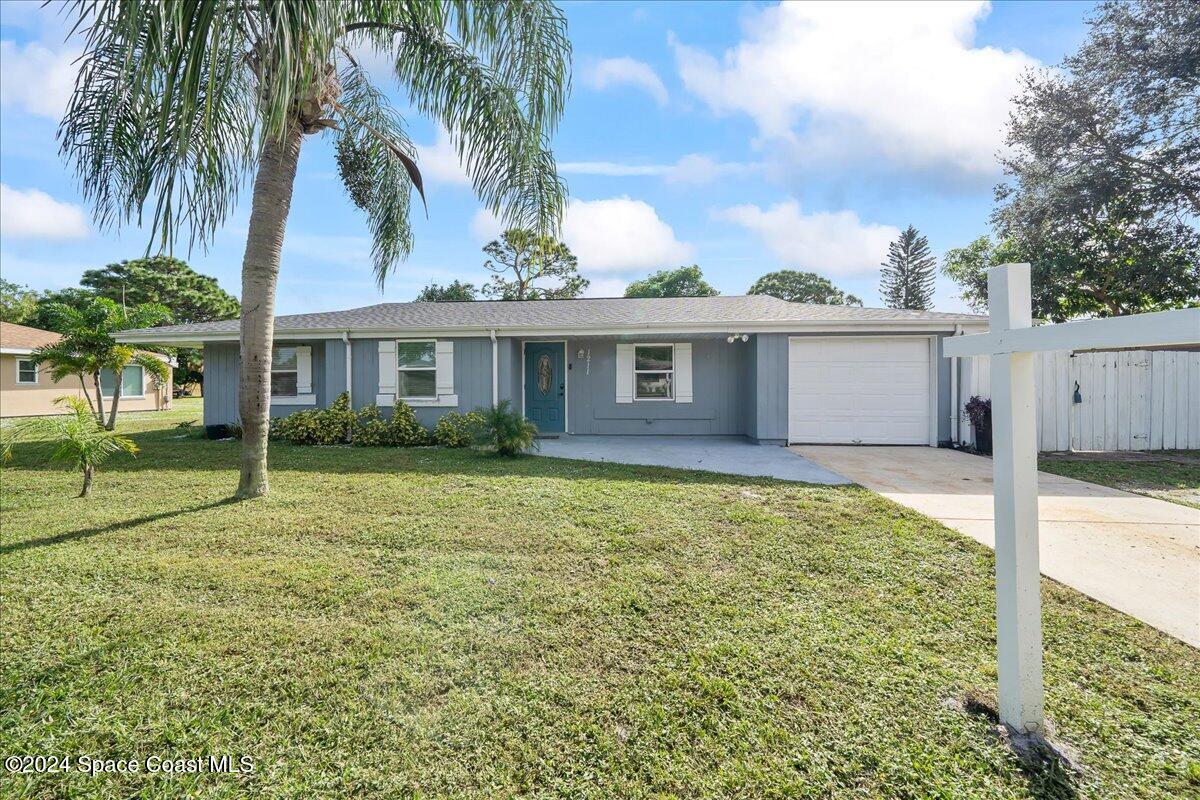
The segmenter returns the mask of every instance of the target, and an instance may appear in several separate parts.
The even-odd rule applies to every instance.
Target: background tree
[[[568,94],[570,49],[564,16],[551,2],[463,3],[433,0],[345,0],[341,2],[228,0],[218,3],[154,3],[126,0],[101,3],[79,0],[70,6],[73,28],[83,40],[81,67],[59,134],[63,156],[73,165],[100,228],[123,222],[142,221],[163,247],[185,232],[193,243],[206,244],[227,217],[247,176],[254,175],[247,242],[242,266],[239,413],[244,431],[238,497],[260,496],[268,491],[266,462],[274,311],[281,250],[303,138],[335,130],[338,170],[351,200],[364,212],[372,232],[374,269],[379,282],[411,251],[410,192],[423,186],[405,123],[353,55],[367,51],[390,63],[406,104],[444,126],[478,197],[507,224],[549,234],[558,229],[566,193],[547,145]]]
[[[578,273],[576,258],[565,244],[552,237],[538,234],[531,230],[510,228],[482,249],[489,257],[483,266],[495,274],[482,291],[491,298],[505,300],[569,299],[578,297],[591,283]],[[533,286],[537,282],[551,282],[551,286]]]
[[[188,324],[238,318],[241,306],[235,297],[222,289],[214,278],[198,273],[184,262],[172,257],[159,255],[109,264],[103,268],[84,271],[80,284],[94,291],[97,296],[106,297],[124,305],[158,303],[169,309],[174,324]],[[176,386],[185,386],[203,382],[203,361],[201,349],[179,348],[169,352],[177,361],[172,375]]]
[[[139,365],[159,383],[167,379],[167,365],[151,354],[117,342],[113,335],[120,330],[153,326],[170,320],[169,310],[159,304],[148,303],[129,308],[123,307],[110,299],[97,297],[82,309],[64,304],[50,305],[47,310],[62,338],[54,343],[34,350],[31,357],[37,363],[48,363],[53,381],[58,381],[73,375],[80,378],[84,396],[96,415],[97,423],[112,431],[115,427],[122,388],[123,370],[131,364]],[[106,421],[101,375],[106,368],[114,374],[112,404]],[[95,392],[94,402],[88,391],[89,377]]]
[[[30,325],[36,314],[37,306],[37,293],[27,287],[0,278],[0,321],[16,324]]]
[[[88,497],[92,486],[95,470],[112,455],[118,453],[137,454],[138,448],[131,439],[113,432],[97,422],[85,402],[76,397],[64,396],[56,399],[55,403],[68,407],[72,413],[59,417],[26,418],[15,423],[7,433],[2,446],[2,460],[11,460],[13,444],[28,438],[48,451],[49,460],[81,471],[83,476],[82,488],[79,497]]]
[[[715,296],[720,293],[704,279],[700,268],[695,264],[671,270],[667,269],[656,272],[644,279],[631,282],[626,288],[624,296],[628,298],[640,297],[644,298],[663,297],[702,297]]]
[[[460,302],[473,301],[477,299],[477,290],[473,284],[456,280],[445,286],[441,286],[436,283],[430,283],[415,297],[415,302]]]
[[[1027,72],[1011,113],[1007,138],[1010,153],[1001,160],[1009,181],[997,187],[998,206],[991,219],[998,235],[1011,241],[1033,266],[1039,316],[1056,321],[1082,315],[1106,316],[1168,309],[1200,302],[1200,233],[1197,229],[1200,201],[1200,63],[1193,44],[1200,40],[1200,4],[1170,0],[1135,3],[1103,3],[1090,21],[1089,37],[1076,54],[1065,59],[1060,69]]]
[[[68,305],[78,310],[87,307],[96,296],[93,291],[76,287],[67,287],[62,289],[44,290],[38,295],[36,308],[33,316],[27,324],[33,327],[63,333],[54,327],[57,318],[52,308],[57,304]]]
[[[839,289],[828,279],[815,273],[792,270],[783,270],[764,274],[749,288],[748,295],[768,295],[791,302],[817,304],[863,306],[863,302],[860,298]]]
[[[102,268],[85,271],[80,281],[81,286],[92,289],[97,295],[128,305],[151,303],[161,304],[170,310],[174,324],[188,324],[237,318],[241,309],[237,298],[222,289],[214,278],[198,273],[182,260],[168,256],[158,255],[108,264]]]
[[[925,310],[931,308],[936,264],[936,260],[931,254],[927,239],[911,225],[889,246],[887,259],[882,264],[880,290],[881,298],[888,307],[898,309]]]
[[[1003,240],[994,244],[991,238],[985,235],[978,238],[964,247],[951,249],[944,255],[942,272],[960,286],[960,299],[975,312],[987,314],[988,309],[987,282],[987,269],[1007,263],[1016,263],[1024,261],[1013,240]],[[1031,279],[1034,288],[1033,313],[1036,318],[1045,318],[1042,294],[1046,288],[1045,275],[1038,274]]]

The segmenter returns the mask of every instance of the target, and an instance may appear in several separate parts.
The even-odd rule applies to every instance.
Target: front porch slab
[[[849,480],[783,447],[757,444],[738,436],[646,436],[566,435],[559,438],[541,440],[540,454],[544,456],[651,466],[661,466],[829,485],[848,484]]]

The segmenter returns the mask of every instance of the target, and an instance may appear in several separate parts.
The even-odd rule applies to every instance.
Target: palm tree
[[[570,50],[564,15],[548,0],[468,3],[451,0],[328,0],[171,2],[156,0],[76,0],[71,11],[86,47],[77,84],[59,132],[63,155],[73,163],[100,226],[143,221],[164,248],[186,231],[190,242],[204,245],[228,216],[246,176],[254,175],[250,220],[242,271],[241,363],[239,410],[244,433],[238,498],[267,493],[266,457],[275,294],[281,250],[302,140],[307,135],[333,133],[341,178],[352,201],[365,212],[373,237],[374,271],[379,282],[412,250],[409,218],[411,188],[424,196],[415,153],[403,120],[369,78],[358,53],[385,57],[413,108],[444,125],[481,201],[509,225],[556,233],[567,194],[547,145],[568,95]]]
[[[132,440],[107,429],[96,420],[89,405],[77,397],[64,396],[56,399],[56,403],[71,408],[71,414],[59,417],[24,418],[13,425],[0,446],[3,462],[12,459],[12,445],[23,439],[41,440],[51,448],[50,460],[83,471],[83,482],[79,498],[90,495],[95,469],[112,455],[121,452],[136,454],[139,450]]]
[[[32,359],[37,363],[48,363],[52,380],[59,381],[70,376],[77,376],[80,380],[84,396],[99,424],[111,431],[115,428],[125,368],[132,364],[138,365],[158,383],[166,382],[169,367],[159,358],[116,341],[113,334],[124,329],[148,327],[170,320],[170,310],[158,303],[143,303],[128,309],[107,298],[97,297],[79,308],[61,303],[47,304],[46,312],[54,328],[62,334],[62,338],[55,343],[33,350]],[[101,376],[104,369],[110,370],[114,376],[112,404],[106,421]],[[96,391],[94,404],[88,389],[88,378]]]

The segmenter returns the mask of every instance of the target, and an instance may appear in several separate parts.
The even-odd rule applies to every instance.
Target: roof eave
[[[510,337],[533,336],[593,336],[707,333],[836,333],[868,331],[873,332],[953,332],[957,326],[968,328],[987,328],[987,319],[932,319],[799,320],[714,322],[710,323],[644,323],[620,325],[589,326],[470,325],[452,326],[372,328],[276,328],[275,339],[340,339],[348,333],[349,337],[359,339],[386,338],[415,338],[433,336],[458,337],[488,336],[493,330],[497,335]],[[119,341],[134,344],[154,344],[184,347],[201,347],[204,342],[238,341],[240,332],[175,332],[165,329],[161,332],[128,332],[116,335]]]

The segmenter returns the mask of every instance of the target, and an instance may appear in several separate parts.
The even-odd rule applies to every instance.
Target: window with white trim
[[[396,396],[402,398],[419,398],[428,399],[437,397],[437,360],[435,340],[401,340],[396,342],[397,383]]]
[[[634,349],[634,398],[640,400],[673,400],[674,364],[674,344],[655,345],[637,345]]]
[[[298,382],[298,351],[296,346],[274,346],[272,352],[271,377],[271,397],[296,397]]]
[[[144,371],[141,365],[130,364],[125,367],[121,374],[121,397],[144,397]],[[112,369],[105,368],[100,371],[101,390],[103,395],[107,397],[113,397],[116,384],[116,374]]]
[[[19,384],[38,384],[38,371],[36,363],[30,359],[17,359],[17,373],[16,382]]]

